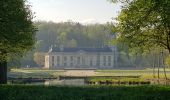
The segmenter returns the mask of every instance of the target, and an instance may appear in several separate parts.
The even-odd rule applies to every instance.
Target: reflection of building
[[[45,56],[45,68],[50,69],[108,69],[108,68],[110,69],[114,67],[115,65],[115,59],[114,52],[115,52],[113,48],[106,47],[104,48],[52,48]]]

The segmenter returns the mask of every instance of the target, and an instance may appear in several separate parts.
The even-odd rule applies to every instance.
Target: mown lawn
[[[19,78],[17,77],[22,78],[20,77],[25,78],[31,77],[34,78],[45,78],[54,77],[58,77],[60,75],[64,75],[62,74],[66,71],[62,70],[53,70],[39,69],[24,69],[20,68],[22,69],[12,69],[10,70],[12,71],[8,72],[8,77],[14,77]]]
[[[64,75],[64,72],[68,71],[66,70],[53,70],[37,69],[24,69],[20,68],[22,69],[12,69],[10,70],[12,71],[8,72],[8,76],[11,77],[17,77],[17,78],[19,77],[26,78],[30,77],[35,78],[57,77],[60,75]],[[145,69],[143,70],[95,70],[95,73],[97,73],[93,76],[141,76],[142,81],[144,79],[153,78],[153,69]],[[163,78],[164,78],[163,69],[160,69],[160,77]],[[166,69],[167,73],[167,77],[170,78],[170,69],[168,69],[170,68]],[[157,68],[156,71],[157,73]],[[156,75],[157,77],[157,74]]]
[[[104,87],[99,86],[77,87],[69,86],[43,86],[25,85],[0,85],[0,100],[170,100],[170,86],[167,87],[163,86],[132,86],[134,87],[126,86],[109,87],[103,86]]]

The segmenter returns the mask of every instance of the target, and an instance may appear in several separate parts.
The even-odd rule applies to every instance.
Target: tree
[[[123,5],[122,10],[120,14],[117,19],[118,20],[117,29],[116,31],[120,33],[118,40],[124,43],[130,47],[131,48],[141,48],[139,49],[143,52],[146,50],[152,51],[155,48],[161,48],[163,51],[163,49],[169,51],[169,55],[170,53],[170,1],[168,0],[124,0],[124,7]],[[113,1],[117,1],[115,0],[110,0]],[[157,61],[160,62],[160,61],[161,60]]]
[[[32,21],[33,15],[30,9],[30,6],[26,0],[1,0],[0,3],[0,43],[0,84],[6,84],[7,82],[7,62],[10,58],[11,55],[20,55],[20,56],[25,52],[31,48],[34,43],[35,28]]]
[[[75,39],[71,39],[68,43],[68,47],[77,47],[77,41]]]
[[[62,32],[58,38],[59,47],[64,46],[64,47],[67,46],[67,33],[66,32]]]
[[[165,65],[169,67],[170,65],[170,55],[168,56],[167,56],[164,63],[165,63]]]
[[[37,64],[38,65],[42,67],[44,66],[45,60],[45,53],[35,52],[34,55],[34,60]]]
[[[132,48],[139,47],[144,50],[145,49],[152,49],[155,47],[160,47],[164,49],[169,51],[170,54],[170,6],[170,1],[168,0],[134,0],[129,3],[125,3],[127,4],[123,7],[121,12],[117,19],[118,21],[118,26],[117,24],[118,32],[120,32],[121,33],[119,39],[121,41],[122,41],[128,45]]]

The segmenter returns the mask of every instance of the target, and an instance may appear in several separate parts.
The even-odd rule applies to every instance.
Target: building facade
[[[115,52],[113,48],[106,47],[104,48],[51,48],[47,54],[45,56],[45,68],[48,69],[110,69],[114,68],[115,64]]]

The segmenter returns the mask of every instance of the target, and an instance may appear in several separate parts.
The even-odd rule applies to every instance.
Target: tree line
[[[111,23],[103,24],[93,24],[83,25],[79,23],[70,21],[66,22],[59,23],[42,21],[39,21],[34,23],[37,29],[36,36],[35,34],[36,41],[33,48],[29,51],[25,53],[25,54],[22,58],[18,57],[15,56],[9,64],[9,66],[16,66],[14,65],[21,66],[25,66],[29,65],[34,66],[38,66],[42,65],[42,61],[44,61],[39,59],[43,59],[41,55],[42,55],[48,52],[51,47],[59,47],[57,48],[64,47],[82,47],[101,48],[109,45],[113,45],[109,42],[114,38],[115,38],[115,34],[111,32],[113,31],[111,29],[112,24]],[[20,60],[18,63],[18,59],[20,58]]]
[[[23,57],[18,60],[20,58],[14,58],[12,62],[8,62],[10,66],[20,66],[24,67],[28,65],[33,66],[44,66],[44,54],[47,53],[50,47],[90,47],[94,48],[98,47],[111,46],[113,45],[117,47],[117,64],[117,68],[123,67],[121,68],[141,68],[152,67],[153,63],[154,56],[152,54],[153,52],[146,53],[142,53],[139,49],[131,49],[129,46],[117,41],[118,37],[118,33],[112,31],[114,26],[113,23],[102,24],[98,24],[82,25],[82,24],[70,21],[68,22],[58,23],[50,22],[40,21],[34,23],[38,30],[36,33],[35,38],[37,39],[33,49],[27,52]],[[161,56],[157,52],[156,57]],[[159,63],[155,63],[156,67]],[[113,43],[116,41],[118,43]]]

